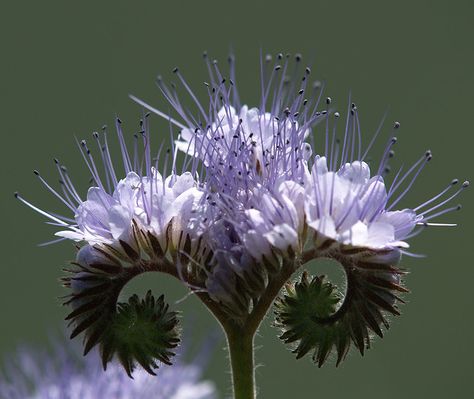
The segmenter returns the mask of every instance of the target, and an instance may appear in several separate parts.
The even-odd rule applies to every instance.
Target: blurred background
[[[171,68],[178,66],[199,94],[206,95],[202,83],[207,78],[201,56],[203,49],[224,62],[231,47],[237,55],[238,81],[243,101],[254,106],[259,98],[259,53],[302,52],[304,61],[312,65],[312,78],[327,81],[327,92],[335,101],[335,106],[344,111],[350,90],[357,103],[366,140],[370,137],[388,108],[386,138],[395,119],[401,122],[395,165],[413,162],[428,148],[435,156],[402,206],[412,206],[441,190],[453,177],[472,178],[474,59],[472,40],[474,36],[474,7],[471,1],[358,1],[177,1],[49,1],[45,2],[29,1],[4,1],[0,7],[0,65],[1,193],[0,356],[10,352],[23,341],[41,344],[61,324],[67,310],[61,306],[57,296],[65,294],[57,281],[66,262],[74,257],[74,247],[68,242],[40,249],[37,244],[53,238],[54,228],[43,223],[43,218],[15,201],[14,190],[45,209],[61,211],[60,204],[39,185],[31,170],[38,169],[47,177],[54,177],[53,156],[66,163],[81,188],[85,191],[88,179],[74,140],[86,137],[119,114],[129,134],[135,133],[141,110],[126,97],[131,92],[154,104],[164,104],[153,81],[158,73],[172,79]],[[270,316],[263,325],[257,339],[257,376],[261,398],[343,397],[349,393],[352,398],[463,397],[472,391],[474,306],[472,254],[473,206],[470,191],[459,200],[465,204],[463,211],[445,216],[444,221],[460,223],[458,228],[430,229],[411,242],[413,252],[430,255],[423,259],[403,258],[403,266],[410,270],[406,283],[411,290],[402,317],[395,319],[384,340],[376,339],[364,359],[353,351],[338,370],[331,363],[319,370],[307,358],[297,361],[278,339]],[[195,341],[217,326],[196,299],[191,297],[178,305],[188,323],[186,334]],[[152,288],[157,295],[163,291],[172,302],[186,295],[178,283],[160,275],[145,275],[128,285],[123,297]],[[206,376],[216,381],[222,397],[229,393],[229,374],[222,340],[211,357]],[[167,126],[153,119],[155,147],[169,136]]]

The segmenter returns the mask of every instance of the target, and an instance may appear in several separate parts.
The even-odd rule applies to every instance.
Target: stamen
[[[92,179],[95,184],[100,185],[100,179],[96,174],[94,170],[94,168],[90,163],[90,153],[90,151],[88,155],[88,150],[85,142],[83,139],[80,143],[76,137],[76,142],[84,161],[88,168],[92,176]]]
[[[346,148],[348,137],[349,123],[351,115],[350,111],[351,103],[351,93],[349,93],[348,104],[347,112],[346,116],[346,120],[344,136],[342,149],[341,156],[341,162],[340,167],[342,167],[346,162],[346,157],[345,152],[346,154]]]
[[[62,197],[57,191],[52,188],[40,174],[37,170],[34,170],[34,173],[45,187],[55,196],[65,205],[73,212],[75,212],[75,209],[74,204],[69,203],[69,202]]]
[[[198,100],[196,96],[189,86],[186,81],[183,77],[178,68],[175,68],[173,71],[178,77],[185,88],[197,106],[199,110],[203,116],[206,123],[211,123],[207,120],[208,116],[204,111],[201,104]]]
[[[413,185],[419,175],[426,165],[432,158],[432,156],[431,151],[427,151],[424,158],[421,163],[420,167],[418,169],[415,173],[412,179],[406,188],[388,208],[387,210],[391,210],[400,200],[404,198],[404,197],[409,191]],[[408,174],[412,171],[413,166],[401,180],[398,184],[394,191],[398,188]],[[387,201],[388,203],[388,198]]]
[[[376,140],[379,135],[384,124],[388,113],[388,111],[386,111],[373,136],[360,160],[363,161],[365,160]],[[397,129],[399,126],[398,122],[395,123],[398,125],[395,125]]]
[[[59,224],[66,227],[71,228],[74,230],[79,231],[79,230],[72,227],[67,223],[63,222],[63,221],[47,212],[44,211],[27,201],[17,193],[13,195],[24,204],[32,209],[38,213]]]
[[[427,217],[422,220],[427,221],[428,221],[447,213],[454,211],[458,211],[462,209],[462,205],[458,205],[453,207],[445,209]]]
[[[121,121],[117,116],[116,121],[116,130],[121,150],[122,158],[125,171],[125,175],[127,175],[132,169],[131,161],[129,155],[127,147],[124,138],[121,125],[123,125]]]
[[[172,118],[167,114],[162,112],[148,104],[131,94],[128,96],[135,102],[151,112],[163,118],[168,120],[176,126],[181,129],[185,129],[187,127],[174,119]]]
[[[326,114],[326,119],[325,140],[325,151],[324,153],[327,160],[328,155],[329,139],[329,105],[330,105],[332,100],[330,99],[332,98],[328,97],[326,99],[326,105],[327,105],[326,109],[327,113]]]
[[[455,185],[460,181],[457,179],[453,179],[449,185],[443,190],[439,193],[430,199],[423,203],[417,207],[413,209],[416,212],[426,206],[433,202],[439,198],[452,188]]]
[[[469,187],[469,182],[465,181],[459,189],[452,195],[443,201],[427,210],[419,214],[421,216],[427,215],[428,214],[444,205],[449,202],[456,197],[464,190]]]

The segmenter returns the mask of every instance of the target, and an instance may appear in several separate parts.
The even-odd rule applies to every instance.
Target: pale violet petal
[[[313,170],[312,173],[324,174],[328,172],[327,160],[326,157],[322,156],[316,156],[315,162],[313,166]]]
[[[267,223],[264,218],[261,212],[255,209],[250,209],[245,211],[245,213],[249,219],[255,230],[260,231],[258,232],[263,232],[267,230]]]
[[[322,218],[308,223],[309,227],[313,229],[319,233],[329,238],[336,239],[337,237],[337,233],[334,221],[332,217],[328,215]]]
[[[289,246],[294,247],[298,241],[298,237],[297,233],[294,228],[287,224],[282,224],[274,226],[275,227],[263,236],[268,240],[271,245],[282,250],[287,250]]]
[[[345,243],[350,244],[354,246],[366,246],[368,241],[368,237],[369,237],[367,225],[359,221],[352,226],[348,232],[344,233],[344,239]]]
[[[367,220],[371,220],[375,213],[380,211],[384,206],[387,198],[387,194],[385,186],[383,179],[379,176],[378,176],[371,179],[368,184],[366,190],[361,199],[360,203],[364,213],[363,217]]]
[[[177,177],[172,187],[173,194],[176,198],[177,197],[181,194],[195,185],[195,181],[190,172],[186,172],[181,175]]]
[[[412,231],[416,225],[417,221],[417,216],[415,212],[409,209],[403,209],[405,210],[397,211],[383,212],[377,217],[375,221],[387,223],[393,225],[395,232],[395,239],[402,239],[408,235]]]
[[[267,240],[263,238],[261,233],[257,233],[257,231],[252,229],[247,231],[243,236],[242,240],[245,247],[249,252],[252,256],[258,260],[261,259],[262,255],[266,255],[270,253],[271,249],[269,244]]]
[[[114,239],[120,239],[126,233],[128,233],[132,222],[132,218],[129,210],[119,204],[110,208],[109,213],[109,223],[110,231]]]
[[[394,228],[391,224],[379,222],[375,222],[368,225],[368,235],[367,239],[368,243],[371,248],[382,248],[387,246],[394,241]]]
[[[363,184],[367,183],[370,177],[370,169],[368,165],[364,162],[359,161],[355,161],[351,163],[347,163],[339,170],[338,175],[345,179],[346,179],[356,184]]]

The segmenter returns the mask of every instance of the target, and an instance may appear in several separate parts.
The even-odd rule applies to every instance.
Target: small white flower
[[[416,226],[420,219],[413,211],[408,209],[394,212],[386,210],[388,194],[382,176],[370,177],[370,167],[364,162],[356,161],[343,165],[338,171],[328,171],[326,157],[320,157],[315,162],[310,175],[307,180],[306,188],[307,200],[305,204],[305,209],[308,225],[318,232],[343,244],[376,249],[408,246],[403,240]]]

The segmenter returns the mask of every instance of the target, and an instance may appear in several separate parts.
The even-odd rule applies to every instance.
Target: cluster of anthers
[[[145,110],[132,146],[122,131],[122,122],[116,118],[116,129],[122,160],[117,163],[109,149],[107,128],[93,134],[94,149],[84,140],[78,145],[93,183],[84,199],[76,189],[65,167],[55,159],[61,188],[55,189],[36,171],[38,178],[72,213],[72,218],[41,210],[17,194],[18,199],[44,216],[61,229],[56,234],[60,239],[80,242],[80,250],[65,282],[71,293],[67,301],[73,308],[67,319],[74,325],[73,336],[85,332],[85,351],[99,343],[105,365],[116,353],[130,374],[135,360],[151,373],[157,365],[156,360],[168,363],[178,339],[176,316],[160,298],[133,299],[127,304],[116,304],[121,289],[133,276],[150,271],[160,271],[177,277],[207,305],[224,327],[235,326],[253,334],[281,291],[275,307],[277,325],[283,329],[282,340],[294,344],[298,358],[312,350],[314,360],[321,366],[334,348],[341,362],[352,343],[362,352],[368,347],[370,331],[382,336],[382,326],[388,327],[386,314],[397,314],[398,292],[405,292],[401,279],[404,273],[397,266],[402,254],[410,255],[407,241],[429,225],[437,218],[461,207],[448,205],[469,183],[454,180],[437,194],[412,208],[396,209],[433,155],[428,151],[409,168],[400,168],[388,184],[386,174],[396,140],[393,134],[401,126],[396,122],[379,161],[367,161],[367,157],[382,130],[383,122],[367,142],[363,138],[357,106],[350,99],[345,117],[331,108],[331,99],[323,96],[323,86],[310,81],[310,68],[303,67],[300,55],[261,58],[261,100],[256,108],[241,104],[237,89],[233,56],[229,57],[229,75],[225,78],[217,62],[203,56],[210,76],[204,87],[208,95],[204,105],[176,67],[177,84],[167,85],[160,77],[157,84],[174,113],[167,114],[132,96]],[[343,266],[348,286],[343,295],[321,277],[311,277],[305,272],[298,283],[290,281],[309,261],[331,257]],[[168,150],[152,153],[150,139],[150,114],[162,116],[178,134],[171,142]],[[135,314],[126,336],[121,332],[128,311]],[[179,92],[186,94],[192,104],[186,108]],[[159,331],[155,335],[146,333],[153,326]]]

